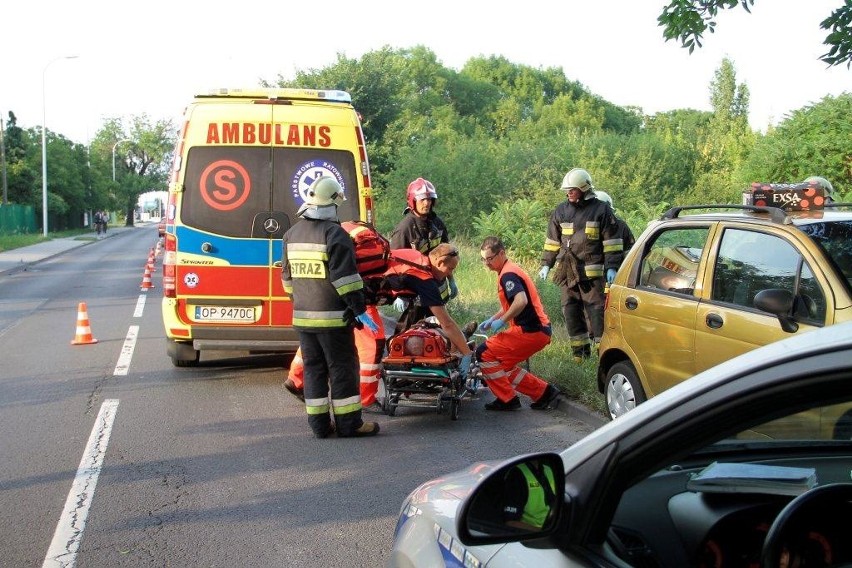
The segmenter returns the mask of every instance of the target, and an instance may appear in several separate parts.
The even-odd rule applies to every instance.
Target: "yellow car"
[[[599,348],[598,387],[606,399],[610,417],[616,418],[644,401],[702,371],[754,348],[825,326],[852,320],[852,206],[830,203],[823,208],[791,211],[769,206],[738,205],[674,207],[648,226],[628,255],[609,291],[605,313],[605,327]],[[833,425],[839,435],[852,435],[852,413]],[[708,213],[682,215],[689,209],[704,209]]]

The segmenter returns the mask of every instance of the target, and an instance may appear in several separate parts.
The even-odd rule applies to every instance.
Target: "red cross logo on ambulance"
[[[318,159],[303,163],[296,171],[291,180],[291,192],[298,208],[304,203],[308,189],[315,180],[321,176],[327,176],[334,177],[343,190],[345,201],[347,189],[343,176],[337,167],[332,163],[326,160]]]

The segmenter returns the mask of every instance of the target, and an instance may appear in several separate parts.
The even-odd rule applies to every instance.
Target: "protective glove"
[[[457,296],[459,291],[454,279],[450,277],[448,282],[450,291],[449,299],[453,299]]]
[[[545,280],[547,277],[549,273],[550,269],[550,267],[546,266],[542,266],[539,271],[538,276],[541,280]]]
[[[357,315],[355,319],[363,325],[364,325],[374,333],[377,333],[379,329],[378,325],[374,322],[370,315],[365,312],[364,313]]]
[[[472,352],[468,354],[461,357],[459,367],[459,371],[462,378],[466,379],[470,370],[473,354]]]
[[[409,303],[408,300],[402,297],[398,297],[393,301],[393,306],[396,311],[400,313],[404,312],[407,308]]]
[[[480,333],[484,333],[489,330],[492,323],[496,318],[495,316],[491,316],[486,320],[481,323],[477,328]]]
[[[615,278],[617,273],[616,269],[611,268],[607,270],[606,275],[606,280],[608,284],[612,284]]]
[[[507,325],[505,321],[501,319],[496,319],[491,323],[490,328],[493,333],[497,333]]]

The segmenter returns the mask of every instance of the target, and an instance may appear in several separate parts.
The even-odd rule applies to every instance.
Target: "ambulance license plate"
[[[195,306],[194,320],[200,322],[219,322],[242,323],[253,323],[256,321],[255,314],[255,307],[212,306]]]

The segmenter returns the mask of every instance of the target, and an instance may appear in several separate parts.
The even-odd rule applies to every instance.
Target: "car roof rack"
[[[661,216],[661,220],[673,219],[678,218],[681,212],[687,210],[712,209],[735,209],[760,213],[766,213],[772,222],[783,224],[788,224],[791,222],[785,211],[779,208],[775,207],[729,204],[708,204],[706,205],[688,205],[672,207]]]

